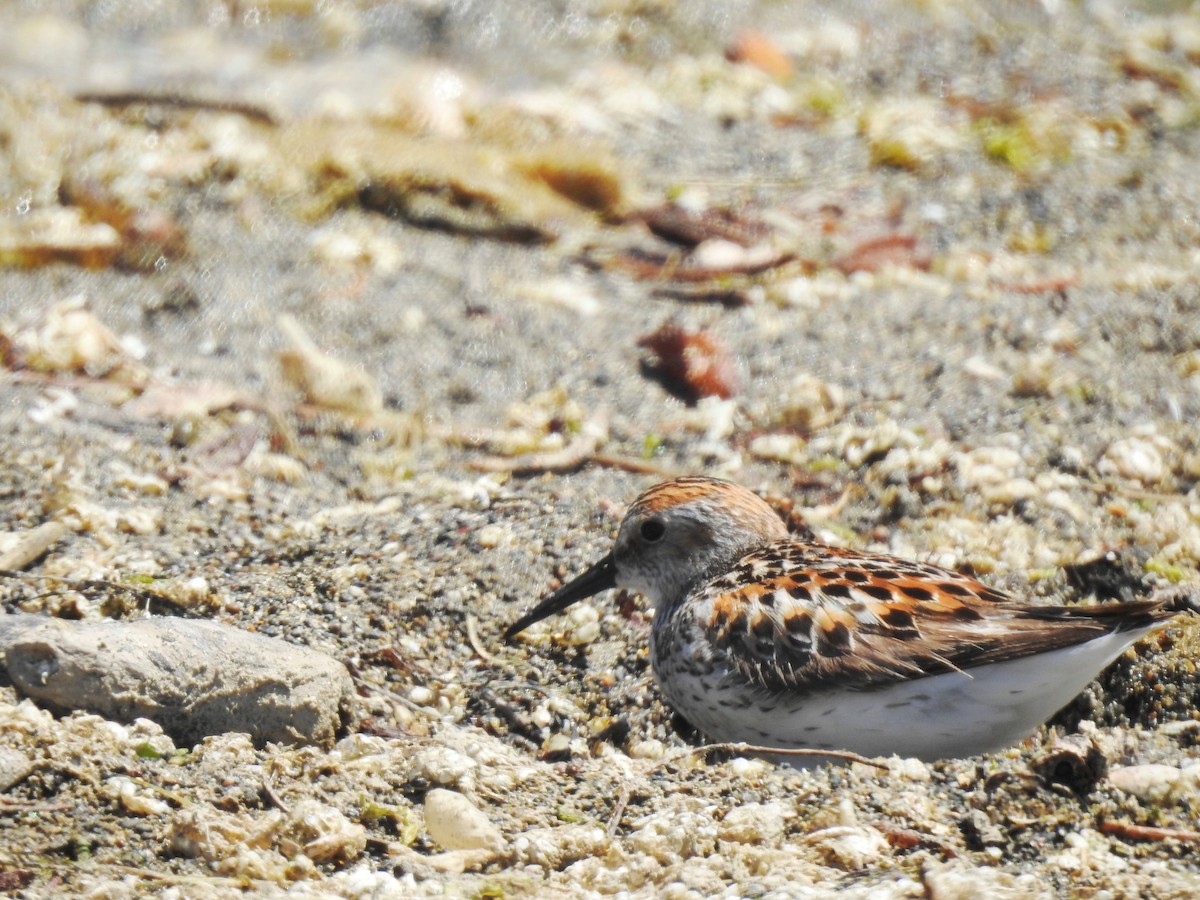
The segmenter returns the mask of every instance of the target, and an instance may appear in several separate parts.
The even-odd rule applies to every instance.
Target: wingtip
[[[1106,625],[1110,632],[1119,632],[1143,629],[1168,620],[1183,610],[1176,607],[1173,598],[1156,594],[1148,598],[1114,603],[1106,603],[1066,606],[1027,606],[1022,611],[1023,617],[1038,619],[1058,619],[1087,620]]]

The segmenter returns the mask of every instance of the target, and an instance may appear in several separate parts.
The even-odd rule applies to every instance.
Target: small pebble
[[[572,607],[567,613],[566,622],[565,637],[568,643],[574,646],[583,646],[591,643],[600,638],[599,615],[595,607],[589,604],[579,604]]]
[[[411,688],[409,692],[409,698],[412,702],[422,706],[427,705],[433,701],[436,696],[433,691],[427,687],[418,685]]]

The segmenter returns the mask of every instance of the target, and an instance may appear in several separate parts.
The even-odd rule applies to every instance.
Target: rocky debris
[[[16,632],[4,645],[9,678],[21,692],[58,712],[85,709],[115,720],[152,719],[181,744],[193,744],[214,733],[245,732],[258,743],[330,744],[346,722],[353,688],[345,665],[321,653],[211,621],[168,618],[80,623],[49,619],[31,628],[33,616],[0,617],[0,633]]]
[[[1055,741],[1047,752],[1041,753],[1031,761],[1031,768],[1044,784],[1064,787],[1083,795],[1088,794],[1104,776],[1107,769],[1107,760],[1093,737],[1087,734],[1074,734],[1065,736]]]
[[[138,390],[145,386],[149,373],[123,340],[89,309],[85,296],[77,295],[45,308],[16,328],[6,328],[4,332],[5,347],[11,348],[4,354],[6,367],[56,375],[79,374],[106,380]]]
[[[296,879],[312,872],[314,864],[352,861],[361,855],[366,845],[366,833],[362,825],[351,822],[339,811],[312,799],[304,799],[290,810],[272,810],[264,814],[245,813],[233,815],[200,806],[177,811],[171,819],[170,844],[173,851],[185,857],[202,859],[210,863],[216,872],[241,877],[279,880]]]
[[[960,865],[947,864],[930,868],[923,873],[925,896],[934,900],[966,900],[970,898],[985,896],[999,900],[1031,900],[1052,895],[1031,876],[1014,876],[1006,872],[984,867],[976,868],[967,868]]]

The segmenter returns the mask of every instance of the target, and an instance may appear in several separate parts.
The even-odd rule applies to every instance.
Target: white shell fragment
[[[438,788],[428,792],[425,798],[424,811],[426,830],[433,841],[446,850],[499,850],[506,842],[499,830],[482,811],[477,808],[461,793]]]
[[[875,827],[859,825],[838,825],[813,832],[805,837],[804,842],[821,855],[825,864],[848,871],[861,869],[869,862],[877,859],[890,852],[886,838]]]
[[[802,373],[796,377],[785,391],[780,405],[775,416],[781,424],[809,433],[819,430],[841,419],[846,411],[845,391],[836,385],[825,382],[810,373]]]
[[[354,415],[368,416],[381,412],[383,405],[382,395],[372,379],[362,370],[321,351],[296,320],[289,316],[279,316],[277,323],[291,345],[279,353],[279,363],[284,379],[301,393],[309,404]]]
[[[788,820],[795,817],[795,811],[781,801],[776,800],[768,803],[752,803],[731,809],[719,825],[719,836],[722,840],[748,844],[760,844],[777,845],[786,832]]]
[[[339,810],[315,800],[308,799],[300,801],[288,814],[286,835],[299,843],[305,856],[317,863],[354,860],[362,853],[366,845],[366,831],[362,825],[352,822]]]
[[[124,810],[135,815],[146,816],[161,816],[167,814],[171,808],[166,802],[153,796],[149,789],[141,787],[131,779],[125,776],[116,776],[106,781],[105,786],[110,796],[117,801]]]

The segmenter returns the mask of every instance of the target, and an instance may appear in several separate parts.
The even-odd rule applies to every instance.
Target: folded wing
[[[843,685],[865,689],[889,683],[1015,659],[1080,644],[1115,631],[1143,629],[1174,614],[1162,600],[1073,607],[1028,605],[959,573],[891,557],[783,541],[749,554],[729,573],[706,584],[693,608],[697,623],[730,666],[767,690],[788,691],[833,679]]]

